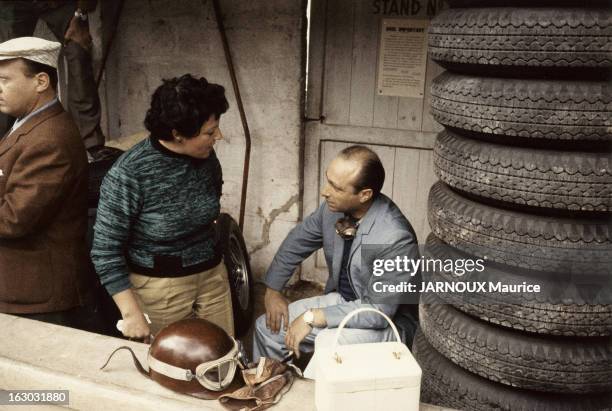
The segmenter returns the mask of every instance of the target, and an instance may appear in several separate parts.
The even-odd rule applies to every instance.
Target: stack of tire
[[[475,292],[476,299],[452,293],[422,293],[420,311],[421,331],[416,336],[413,351],[423,370],[422,401],[465,410],[612,410],[612,303],[609,292],[612,274],[612,10],[608,2],[586,1],[448,0],[451,7],[432,20],[429,33],[430,56],[447,70],[433,82],[431,107],[434,118],[446,128],[438,135],[434,150],[434,167],[440,181],[432,187],[429,198],[429,220],[432,232],[427,241],[427,256],[440,259],[484,259],[486,269],[468,280],[520,284],[539,284],[541,292],[503,296],[499,293]],[[468,281],[466,275],[440,270],[426,280],[445,282]]]

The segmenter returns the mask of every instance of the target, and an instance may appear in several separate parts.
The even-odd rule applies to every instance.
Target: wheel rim
[[[233,283],[233,287],[236,292],[237,298],[241,309],[246,310],[248,309],[250,297],[250,285],[247,264],[239,240],[234,233],[230,234],[229,255],[231,262],[231,280]]]

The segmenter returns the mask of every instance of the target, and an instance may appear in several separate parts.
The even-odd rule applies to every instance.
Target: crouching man
[[[263,356],[283,360],[292,350],[298,358],[301,351],[311,352],[315,343],[325,345],[345,315],[358,308],[367,307],[375,308],[392,317],[398,309],[398,304],[376,302],[367,297],[372,279],[372,270],[362,264],[362,258],[368,246],[373,247],[375,255],[366,258],[391,259],[401,255],[418,259],[417,240],[413,228],[399,209],[390,199],[380,192],[384,182],[385,172],[380,160],[374,152],[363,146],[351,146],[341,151],[330,164],[326,172],[327,182],[322,192],[325,202],[313,213],[291,231],[280,247],[266,275],[265,314],[257,319],[254,340],[254,361]],[[294,271],[303,260],[322,247],[329,271],[324,295],[296,301],[290,304],[281,293]],[[393,334],[384,318],[376,313],[366,312],[351,318],[338,341],[343,344],[389,341]]]
[[[0,312],[14,314],[67,326],[80,326],[85,296],[91,285],[86,279],[93,278],[90,270],[86,241],[87,219],[87,158],[85,148],[76,126],[56,97],[57,67],[60,44],[33,37],[21,37],[0,44],[0,111],[17,119],[10,131],[0,139]]]

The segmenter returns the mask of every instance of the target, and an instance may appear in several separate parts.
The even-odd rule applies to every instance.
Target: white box
[[[318,348],[315,357],[315,404],[318,411],[338,410],[365,411],[418,411],[420,398],[421,368],[405,345],[399,341],[399,336],[392,322],[387,318],[395,332],[397,342],[357,344]],[[374,309],[359,309],[349,314],[339,326],[338,335],[350,316],[358,311],[365,310],[370,311]]]

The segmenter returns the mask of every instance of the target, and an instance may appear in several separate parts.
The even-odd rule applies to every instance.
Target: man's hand
[[[68,28],[64,36],[65,42],[72,41],[80,45],[83,49],[88,50],[91,48],[92,43],[92,39],[89,30],[89,26],[87,21],[82,21],[79,17],[74,16],[71,20],[69,24]]]
[[[288,350],[293,351],[296,358],[300,358],[300,353],[299,346],[306,336],[312,331],[312,327],[305,322],[302,314],[293,321],[287,332],[285,339],[285,344]]]
[[[288,330],[288,321],[289,317],[288,310],[288,300],[278,291],[267,287],[264,300],[266,312],[266,325],[273,333],[277,334],[281,328],[281,324],[284,324],[284,329]]]

